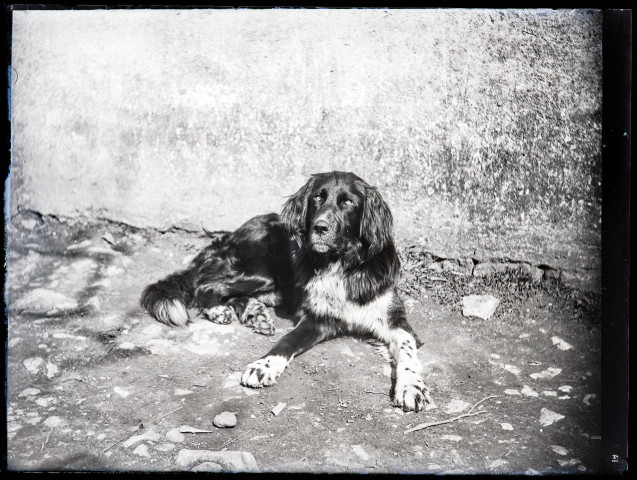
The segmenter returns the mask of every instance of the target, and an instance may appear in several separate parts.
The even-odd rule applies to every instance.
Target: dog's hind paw
[[[266,306],[261,302],[254,299],[250,299],[241,317],[241,323],[253,329],[255,333],[262,334],[268,336],[274,335],[276,329]]]
[[[238,319],[234,309],[232,307],[219,305],[206,309],[202,309],[202,315],[209,320],[214,323],[221,324],[229,324]]]

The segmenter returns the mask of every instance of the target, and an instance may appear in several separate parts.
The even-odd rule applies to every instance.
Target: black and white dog
[[[393,389],[393,404],[407,410],[419,411],[432,402],[423,380],[417,349],[421,344],[406,318],[405,310],[395,286],[400,264],[393,240],[392,214],[378,191],[354,174],[338,171],[312,175],[308,182],[285,203],[281,215],[271,214],[255,217],[221,240],[204,249],[187,268],[147,287],[143,293],[141,303],[155,319],[169,325],[185,325],[189,320],[187,308],[198,308],[205,317],[216,323],[229,323],[236,319],[260,333],[270,335],[274,333],[274,326],[266,306],[284,306],[294,315],[296,327],[288,333],[262,358],[248,365],[241,378],[242,385],[256,388],[273,385],[291,360],[318,343],[342,335],[371,335],[387,344],[396,365],[396,382]]]

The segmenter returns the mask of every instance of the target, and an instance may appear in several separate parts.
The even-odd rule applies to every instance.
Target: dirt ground
[[[170,328],[153,321],[138,305],[143,286],[183,267],[210,238],[182,231],[156,232],[105,222],[89,222],[26,214],[13,219],[9,238],[7,291],[9,308],[7,371],[8,466],[12,470],[51,470],[74,469],[119,471],[246,470],[291,472],[448,473],[597,473],[599,466],[601,426],[600,321],[581,307],[575,295],[559,297],[559,290],[538,288],[521,297],[503,281],[490,291],[503,302],[490,320],[463,317],[457,300],[447,301],[468,279],[437,273],[437,288],[422,287],[417,297],[405,296],[410,322],[424,343],[419,352],[436,409],[418,413],[405,413],[390,404],[391,368],[386,348],[361,339],[343,338],[319,345],[293,361],[274,386],[258,390],[241,387],[237,379],[247,364],[265,354],[292,325],[286,318],[275,317],[276,333],[273,337],[260,336],[238,324],[216,325],[195,316],[187,328]],[[230,429],[213,427],[213,417],[224,411],[236,413],[237,425]],[[424,422],[438,422],[470,412],[470,416],[405,434],[406,430]],[[247,452],[253,456],[234,454],[233,464],[201,451]],[[202,429],[203,433],[179,433],[184,426]],[[286,407],[276,416],[270,410],[283,402]]]

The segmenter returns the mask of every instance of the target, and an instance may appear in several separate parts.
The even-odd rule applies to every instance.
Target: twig
[[[364,393],[379,394],[377,395],[389,396],[389,394],[388,393],[365,390]]]
[[[230,440],[223,444],[221,448],[223,448],[228,445],[232,443],[240,438],[244,436],[248,433],[252,431],[254,429],[251,429],[238,436],[233,439]]]
[[[430,427],[453,422],[462,418],[477,415],[482,413],[486,413],[486,411],[482,410],[472,413],[472,412],[476,406],[485,401],[492,398],[496,398],[498,396],[489,396],[475,403],[467,413],[449,419],[436,422],[424,423],[418,425],[414,427],[403,432],[405,434]]]
[[[45,441],[43,443],[41,447],[41,452],[42,452],[45,445],[46,444],[48,443],[50,436],[53,430],[53,427],[52,427],[47,436]]]
[[[155,423],[160,420],[169,415],[183,408],[183,406],[181,406],[167,413],[156,419],[151,421],[150,423]]]
[[[135,431],[122,438],[113,444],[104,449],[99,455],[100,456],[102,455],[112,448],[125,440],[126,440],[134,435],[139,433],[139,429],[138,427]]]
[[[445,420],[436,422],[424,423],[418,425],[414,427],[403,432],[405,434],[430,427],[453,422],[462,418],[476,415],[486,413],[483,409],[474,413],[469,413],[458,416]]]
[[[98,359],[96,363],[100,362],[100,361],[108,355],[115,346],[114,343],[107,351],[103,356]]]
[[[499,395],[495,395],[493,396],[489,396],[479,401],[472,406],[468,413],[471,413],[476,406],[485,401],[492,398],[497,398],[498,396]]]

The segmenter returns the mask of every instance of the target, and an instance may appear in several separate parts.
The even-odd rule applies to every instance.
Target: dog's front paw
[[[255,333],[257,333],[269,336],[274,335],[276,330],[272,319],[265,305],[261,302],[254,299],[250,299],[241,317],[241,323],[253,329]]]
[[[202,309],[202,315],[212,322],[219,324],[229,324],[237,320],[237,316],[234,309],[232,307],[219,305],[206,309]]]
[[[400,407],[405,411],[413,411],[428,410],[436,407],[422,379],[415,377],[404,383],[397,380],[394,390],[393,402],[394,406]]]
[[[248,365],[241,378],[242,385],[254,388],[259,388],[272,385],[276,383],[276,379],[284,370],[287,364],[287,360],[284,356],[271,355],[258,360]]]

